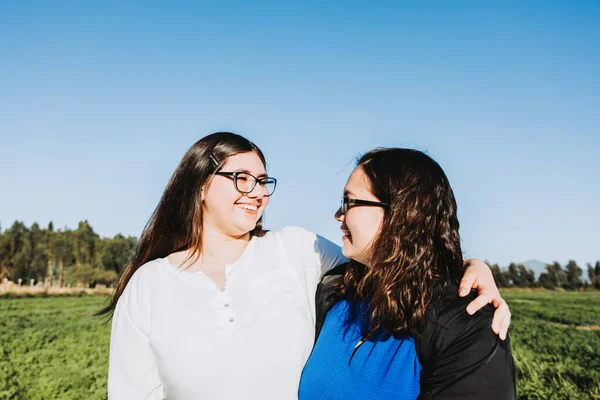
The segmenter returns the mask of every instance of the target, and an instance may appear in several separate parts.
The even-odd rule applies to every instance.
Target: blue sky
[[[363,2],[308,2],[289,4],[237,2],[184,2],[136,4],[35,1],[5,1],[0,4],[0,221],[6,230],[15,219],[72,228],[86,218],[100,235],[139,235],[182,155],[195,140],[214,131],[228,130],[245,135],[264,149],[271,174],[279,179],[278,189],[266,213],[266,227],[274,229],[288,225],[302,225],[339,243],[340,234],[333,216],[355,156],[377,146],[411,147],[426,151],[445,168],[458,199],[464,254],[504,264],[535,258],[544,261],[575,259],[582,265],[600,259],[600,5],[597,1],[547,2],[383,2],[368,6]]]

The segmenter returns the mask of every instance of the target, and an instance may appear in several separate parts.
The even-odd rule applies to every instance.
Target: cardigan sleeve
[[[137,271],[128,283],[119,300],[113,315],[110,345],[108,380],[108,398],[112,400],[131,399],[163,399],[163,388],[160,381],[154,356],[149,343],[148,328],[148,308],[149,300],[144,297],[145,290],[140,277],[142,271]]]
[[[473,315],[468,315],[465,310],[467,305],[477,295],[473,292],[465,298],[458,298],[455,285],[445,289],[440,301],[430,307],[424,333],[416,341],[417,351],[422,368],[420,379],[421,392],[418,399],[466,399],[507,400],[516,398],[516,388],[514,366],[509,337],[503,341],[491,330],[494,308],[488,305]]]

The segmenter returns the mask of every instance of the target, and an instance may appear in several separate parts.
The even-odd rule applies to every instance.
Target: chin
[[[358,253],[352,249],[345,246],[343,246],[342,249],[342,254],[346,257],[355,261],[362,264],[367,265],[367,260]]]
[[[253,231],[256,227],[256,223],[243,223],[238,225],[238,229],[244,234]]]
[[[352,259],[355,254],[351,251],[345,243],[342,247],[342,253],[345,257],[350,258]]]

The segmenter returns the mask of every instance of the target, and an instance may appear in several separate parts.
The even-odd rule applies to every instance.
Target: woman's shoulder
[[[163,276],[164,272],[173,267],[168,265],[168,262],[166,258],[157,258],[141,265],[133,274],[127,286],[150,286],[157,282],[158,282],[165,278]]]
[[[415,343],[419,360],[423,368],[421,374],[421,397],[428,399],[442,397],[468,399],[484,397],[491,399],[515,399],[514,367],[508,338],[503,342],[491,329],[494,310],[489,304],[471,316],[466,311],[466,307],[477,295],[474,291],[465,297],[459,297],[457,285],[446,286],[440,296],[435,298],[428,310],[423,334],[416,337]]]
[[[290,238],[299,237],[315,237],[316,234],[303,227],[299,226],[287,226],[276,230],[268,231],[267,234],[271,234],[277,236],[292,237]]]
[[[416,339],[422,351],[426,353],[431,352],[441,352],[452,347],[457,342],[469,337],[477,337],[484,333],[492,332],[491,327],[494,312],[494,308],[490,305],[485,306],[474,314],[470,316],[466,311],[468,304],[477,297],[477,293],[473,291],[465,297],[458,297],[458,286],[453,284],[445,286],[434,299],[427,310],[423,334]],[[495,339],[495,335],[489,335],[490,339]]]
[[[314,232],[312,232],[305,228],[298,226],[287,226],[280,229],[268,231],[261,239],[264,240],[275,240],[285,245],[296,245],[304,243],[312,243],[316,240],[317,236]]]
[[[432,331],[442,330],[446,332],[454,330],[463,330],[467,327],[480,325],[489,322],[491,327],[491,322],[493,318],[494,309],[490,304],[484,307],[473,315],[469,315],[466,311],[467,305],[477,297],[477,292],[473,290],[467,296],[461,297],[458,296],[458,286],[454,284],[449,284],[439,290],[439,295],[435,296],[431,304],[427,313],[426,326]]]

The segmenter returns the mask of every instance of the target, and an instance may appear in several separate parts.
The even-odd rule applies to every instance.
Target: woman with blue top
[[[120,276],[111,303],[102,312],[113,313],[108,376],[108,399],[246,399],[277,400],[296,399],[301,371],[312,350],[315,334],[315,291],[322,275],[347,260],[337,245],[303,228],[289,227],[274,231],[265,231],[262,226],[262,216],[275,190],[276,180],[267,174],[265,157],[257,146],[242,136],[221,132],[204,137],[192,146],[184,156],[169,182],[157,207],[142,234],[135,254]],[[489,268],[481,262],[475,262],[468,268],[473,276],[464,282],[469,288],[476,281],[486,300],[490,292],[498,302],[499,319],[509,313],[494,284]]]
[[[346,183],[341,207],[334,216],[340,221],[343,234],[343,252],[351,261],[327,273],[319,286],[317,295],[318,337],[315,347],[303,371],[299,392],[299,400],[371,399],[512,399],[516,397],[514,369],[509,340],[502,334],[500,339],[492,330],[493,307],[485,307],[470,317],[464,309],[475,294],[459,298],[457,289],[464,272],[455,199],[447,178],[440,166],[428,156],[416,150],[392,148],[373,150],[362,157]]]

